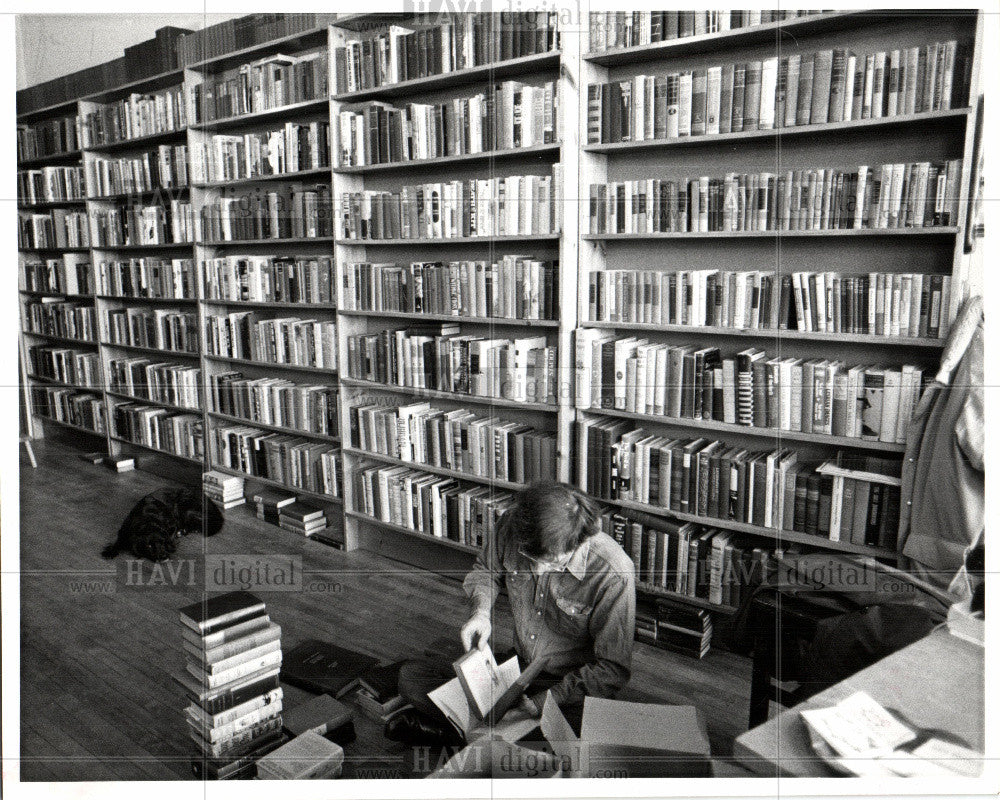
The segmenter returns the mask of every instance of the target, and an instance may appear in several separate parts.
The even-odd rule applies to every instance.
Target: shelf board
[[[19,247],[19,252],[46,253],[90,253],[90,246],[45,247]]]
[[[37,417],[47,422],[91,435],[104,438],[107,433],[94,430],[85,426],[77,425],[73,423],[58,420],[45,414],[36,414]]]
[[[340,444],[340,436],[305,431],[294,428],[265,423],[215,411],[208,411],[209,416],[232,423],[257,428],[319,441],[334,444]]]
[[[205,353],[203,357],[207,360],[238,365],[243,365],[272,370],[284,370],[301,372],[325,376],[331,379],[336,379],[336,369],[280,363],[276,363],[228,357]]]
[[[123,392],[115,391],[109,389],[105,392],[110,396],[128,402],[132,402],[147,405],[152,405],[164,408],[173,411],[181,413],[198,414],[202,413],[201,408],[190,408],[169,403],[164,401],[156,400],[133,396]]]
[[[542,155],[559,155],[561,145],[557,143],[548,143],[530,147],[516,148],[467,154],[366,165],[334,168],[334,172],[341,174],[362,174],[425,168],[463,164],[489,162],[495,160],[506,160]]]
[[[216,181],[191,184],[196,188],[203,189],[225,188],[257,184],[263,182],[286,181],[293,181],[324,177],[329,177],[331,173],[331,167],[320,168],[275,174],[261,175],[225,181]]]
[[[400,393],[422,398],[451,400],[456,402],[537,411],[556,413],[559,407],[554,404],[550,404],[527,402],[521,402],[500,398],[487,397],[412,387],[400,386],[352,378],[341,378],[341,385],[395,393]]]
[[[100,393],[104,390],[100,385],[91,387],[70,383],[49,377],[31,374],[26,374],[26,379],[62,388],[73,389],[87,392]]]
[[[126,438],[113,434],[109,437],[113,441],[142,449],[147,451],[179,460],[188,463],[197,465],[201,467],[205,466],[203,460],[161,449],[145,444],[139,442],[135,442]]]
[[[23,170],[58,164],[68,161],[80,161],[83,152],[80,148],[74,150],[54,153],[32,159],[17,162],[17,169]]]
[[[26,297],[51,297],[60,298],[66,301],[93,301],[96,296],[92,294],[68,294],[60,292],[54,292],[34,290],[29,290],[19,289],[19,294]]]
[[[333,236],[318,236],[316,237],[300,237],[255,239],[208,241],[198,241],[194,243],[198,246],[207,248],[222,247],[232,247],[266,245],[273,246],[324,243],[333,243]]]
[[[643,582],[635,581],[637,593],[652,597],[661,597],[688,604],[695,607],[730,615],[737,613],[737,607],[721,604],[712,603],[702,598],[691,596]]]
[[[625,500],[611,500],[600,498],[594,498],[598,502],[612,505],[625,509],[652,515],[724,529],[769,539],[783,543],[798,543],[812,545],[823,549],[867,555],[880,558],[897,558],[897,553],[892,550],[840,541],[832,541],[817,535],[765,527],[731,520],[709,517],[704,517],[675,511],[658,506]]]
[[[558,242],[561,234],[532,234],[530,235],[473,236],[442,238],[360,239],[349,239],[337,238],[336,243],[342,246],[439,246],[473,244],[496,244],[530,242]]]
[[[191,249],[193,246],[193,242],[184,242],[180,243],[141,244],[129,245],[92,245],[91,249],[98,251],[105,251],[138,252],[170,250]]]
[[[21,333],[54,342],[70,345],[76,345],[92,347],[96,347],[100,342],[93,340],[78,339],[51,334],[38,333],[30,330],[23,330]]]
[[[265,477],[252,475],[217,463],[212,458],[210,469],[243,478],[245,480],[254,481],[323,503],[334,505],[343,505],[343,498],[314,492],[296,487]]]
[[[585,241],[638,241],[664,239],[705,239],[728,238],[771,238],[845,237],[856,236],[881,237],[886,236],[937,236],[956,235],[960,229],[956,226],[937,226],[935,227],[867,229],[791,230],[682,232],[591,234],[582,234],[580,238]]]
[[[782,139],[789,137],[825,135],[848,131],[911,125],[926,125],[940,121],[964,119],[970,115],[972,108],[965,108],[900,115],[892,117],[874,118],[836,122],[727,133],[612,143],[588,144],[582,148],[585,152],[605,154],[629,153],[703,145],[721,144],[751,140]]]
[[[196,298],[163,298],[143,297],[104,295],[96,295],[100,300],[124,303],[158,304],[171,305],[179,304],[190,305],[199,303]]]
[[[913,337],[885,336],[866,334],[839,333],[774,329],[742,329],[719,326],[693,326],[689,325],[627,322],[607,322],[581,321],[578,327],[617,330],[630,330],[697,335],[722,336],[757,339],[797,340],[827,342],[833,344],[863,344],[875,346],[908,347],[943,349],[945,343],[944,339]]]
[[[261,58],[263,53],[270,51],[279,52],[283,50],[293,52],[324,44],[327,40],[327,26],[323,25],[287,35],[261,43],[254,44],[238,50],[220,54],[185,65],[187,69],[203,71],[210,66],[216,72]]]
[[[208,121],[189,124],[189,128],[196,131],[215,132],[220,130],[248,125],[281,117],[290,117],[297,114],[305,115],[328,110],[329,98],[324,97],[294,103],[279,107]]]
[[[17,207],[19,211],[31,212],[77,206],[84,206],[86,202],[86,198],[69,199],[48,201],[44,201],[28,204],[21,204],[19,203]]]
[[[407,461],[382,454],[376,453],[353,447],[343,447],[343,453],[395,466],[400,466],[468,482],[472,482],[509,491],[519,491],[524,488],[526,484],[512,482],[491,478],[414,461]]]
[[[560,52],[553,51],[476,66],[449,72],[351,92],[335,95],[333,100],[344,103],[356,103],[368,100],[406,96],[479,82],[490,84],[501,78],[512,76],[520,77],[535,71],[557,67],[560,60]]]
[[[196,352],[182,351],[159,348],[102,341],[100,344],[103,346],[144,353],[148,353],[164,357],[176,357],[194,359],[196,360],[200,358],[200,352]]]
[[[157,199],[166,200],[177,199],[188,194],[190,186],[178,186],[176,187],[162,187],[146,190],[116,194],[95,196],[88,196],[87,201],[98,202],[121,203],[132,201],[140,201]]]
[[[328,304],[284,301],[249,301],[206,298],[202,302],[207,305],[233,307],[264,308],[279,309],[302,309],[312,311],[336,312],[336,306],[332,303]]]
[[[15,109],[17,123],[29,123],[33,120],[42,119],[48,117],[63,117],[75,114],[77,107],[78,100],[75,98],[60,101],[56,103],[34,109],[19,112]]]
[[[105,153],[135,149],[140,149],[152,145],[161,144],[176,139],[180,139],[186,137],[186,127],[181,127],[176,129],[149,134],[142,136],[110,142],[95,144],[90,144],[82,149],[86,152]]]
[[[515,319],[492,317],[479,317],[458,315],[409,312],[377,311],[363,310],[348,310],[340,309],[338,313],[344,316],[383,319],[401,319],[417,321],[430,321],[453,322],[464,324],[511,327],[525,327],[534,328],[539,327],[558,328],[560,323],[556,320],[537,320]]]
[[[787,441],[796,441],[861,450],[900,453],[905,452],[905,444],[818,433],[785,430],[776,428],[747,426],[710,420],[695,419],[638,413],[612,409],[586,409],[580,408],[580,412],[593,415],[614,417],[695,430],[744,435],[770,440],[780,446]]]
[[[114,98],[123,99],[127,93],[150,93],[165,88],[182,83],[184,79],[183,68],[175,68],[168,71],[136,79],[127,83],[87,95],[79,99],[86,101],[104,104],[114,102]]]
[[[435,536],[392,523],[383,521],[363,513],[345,508],[345,516],[376,526],[382,527],[409,536],[419,537],[420,539],[432,541],[459,551],[475,555],[479,553],[480,548],[465,544],[449,539]]]

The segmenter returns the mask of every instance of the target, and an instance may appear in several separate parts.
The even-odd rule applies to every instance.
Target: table
[[[900,711],[913,725],[940,729],[959,736],[973,749],[984,752],[984,648],[953,636],[942,626],[922,639],[902,649],[738,737],[734,744],[734,759],[756,774],[766,776],[821,777],[838,775],[812,752],[806,727],[799,714],[802,709],[828,707],[841,701],[857,691],[864,691],[885,707]]]

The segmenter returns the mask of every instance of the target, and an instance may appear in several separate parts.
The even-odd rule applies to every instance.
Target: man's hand
[[[467,652],[475,646],[484,651],[487,647],[492,628],[489,612],[475,612],[463,626],[461,630],[461,639],[463,647]]]
[[[523,710],[528,716],[533,718],[540,717],[541,713],[541,709],[536,705],[535,701],[526,694],[522,694],[519,705],[519,708]]]

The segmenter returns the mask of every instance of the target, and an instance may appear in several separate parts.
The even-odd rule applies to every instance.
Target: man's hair
[[[500,523],[501,535],[511,537],[529,555],[540,558],[556,556],[574,550],[580,543],[599,532],[596,508],[586,495],[568,484],[545,481],[531,484],[517,494],[514,505],[505,513]]]

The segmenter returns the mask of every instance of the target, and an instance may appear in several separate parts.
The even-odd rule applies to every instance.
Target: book
[[[179,614],[181,623],[202,634],[210,634],[232,625],[261,614],[265,608],[264,602],[251,593],[243,591],[236,591],[210,597],[201,602],[191,604],[180,609]]]
[[[302,642],[285,653],[281,670],[281,677],[284,682],[313,692],[329,694],[335,698],[342,696],[360,676],[375,666],[377,662],[375,658],[320,640],[310,639]]]
[[[284,711],[283,720],[285,729],[291,736],[298,736],[310,730],[322,735],[331,734],[352,722],[353,714],[352,710],[328,694],[321,694],[300,705]]]
[[[338,777],[343,768],[344,752],[341,746],[329,740],[313,730],[308,730],[265,755],[257,763],[257,775],[258,779],[283,780],[326,779]]]

